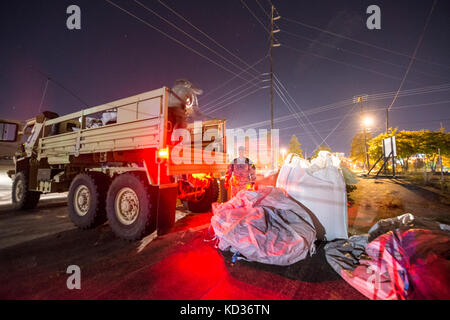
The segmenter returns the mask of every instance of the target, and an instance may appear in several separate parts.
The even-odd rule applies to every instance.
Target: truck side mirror
[[[0,141],[5,142],[13,142],[17,141],[18,133],[18,124],[9,122],[0,121]]]

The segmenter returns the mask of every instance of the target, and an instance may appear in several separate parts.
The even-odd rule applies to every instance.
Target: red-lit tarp
[[[381,220],[370,229],[368,236],[354,236],[347,240],[337,240],[330,243],[325,246],[327,260],[334,269],[351,285],[367,297],[376,300],[444,299],[450,299],[450,239],[449,226],[417,218],[410,214],[406,214],[395,218]]]
[[[271,187],[265,187],[257,191],[251,191],[243,190],[228,202],[221,204],[213,204],[213,216],[211,220],[211,224],[219,241],[218,245],[221,250],[228,250],[239,253],[248,260],[275,265],[290,265],[304,258],[315,251],[314,241],[316,240],[316,233],[312,218],[299,204],[285,195],[282,190]]]

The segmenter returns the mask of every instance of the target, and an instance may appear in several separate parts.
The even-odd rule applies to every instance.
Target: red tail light
[[[167,146],[166,148],[160,149],[158,151],[158,158],[164,159],[168,159],[169,157],[169,150]]]

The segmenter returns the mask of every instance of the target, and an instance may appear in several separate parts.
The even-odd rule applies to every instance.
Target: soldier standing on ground
[[[239,150],[239,157],[234,159],[229,165],[226,175],[226,185],[227,189],[231,183],[231,187],[232,197],[233,197],[240,191],[244,189],[253,189],[255,184],[256,176],[256,171],[255,166],[252,161],[248,158],[244,156],[245,148],[246,147],[240,146],[238,150]]]

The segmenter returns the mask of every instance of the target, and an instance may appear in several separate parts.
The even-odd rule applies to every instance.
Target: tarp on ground
[[[264,187],[256,191],[242,190],[227,203],[213,203],[213,216],[211,220],[211,224],[218,239],[218,246],[220,250],[226,251],[239,252],[246,260],[275,265],[289,265],[304,259],[307,255],[315,252],[316,231],[314,225],[313,220],[304,208],[284,194],[282,190],[272,187]]]
[[[353,236],[346,240],[336,240],[327,244],[325,248],[327,261],[347,282],[367,297],[374,300],[421,299],[450,299],[450,235],[448,231],[450,226],[441,224],[427,219],[415,217],[409,213],[395,218],[379,220],[370,230],[368,235]]]
[[[285,190],[287,194],[299,202],[315,215],[320,222],[325,232],[325,238],[329,241],[339,238],[344,239],[348,238],[347,230],[348,220],[348,215],[346,185],[340,165],[339,159],[333,156],[328,151],[320,151],[318,157],[314,159],[310,162],[295,155],[289,154],[279,173],[276,186]],[[320,239],[322,235],[318,233]]]
[[[368,233],[369,235],[369,242],[381,235],[388,232],[397,229],[407,230],[408,229],[417,228],[433,230],[437,230],[450,231],[450,226],[445,224],[440,223],[433,220],[422,217],[415,216],[410,213],[407,213],[396,217],[384,219],[379,220],[378,222],[371,227]]]

